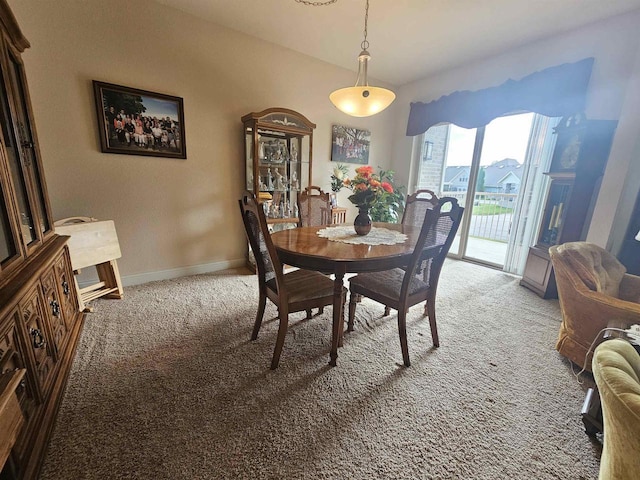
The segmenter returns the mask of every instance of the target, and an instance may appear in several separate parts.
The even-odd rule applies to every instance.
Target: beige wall
[[[411,172],[413,138],[405,136],[410,101],[428,102],[457,90],[476,90],[501,84],[509,78],[517,79],[544,68],[589,57],[595,58],[589,89],[586,114],[589,119],[619,119],[618,128],[589,231],[587,239],[614,249],[618,246],[628,223],[630,213],[613,223],[616,211],[630,202],[632,207],[640,185],[630,182],[625,185],[626,177],[638,178],[640,171],[637,140],[640,136],[640,117],[637,113],[638,81],[640,57],[640,10],[520,48],[439,74],[400,88],[398,92],[395,127],[394,166],[400,180],[415,186],[415,172]],[[630,101],[635,108],[625,108]]]
[[[244,186],[243,140],[240,116],[274,106],[296,109],[318,125],[314,135],[313,182],[328,190],[330,172],[331,124],[341,124],[372,131],[371,165],[388,167],[391,157],[393,109],[367,119],[353,119],[335,109],[328,100],[329,91],[352,84],[356,74],[212,24],[148,0],[63,0],[59,1],[9,0],[10,5],[32,47],[23,53],[54,219],[72,216],[92,216],[115,221],[123,255],[119,263],[125,285],[242,264],[246,245],[236,202]],[[91,83],[93,79],[184,97],[187,160],[108,154],[99,152],[96,115]],[[350,206],[343,190],[340,204]],[[354,70],[357,65],[357,45],[354,45]],[[350,207],[350,218],[355,216],[355,207]]]
[[[621,119],[611,156],[604,182],[610,194],[600,196],[589,236],[604,245],[629,219],[612,220],[617,207],[634,199],[639,185],[628,185],[622,190],[622,179],[640,171],[639,162],[632,157],[640,131],[640,117],[623,108],[631,96],[630,78],[637,77],[640,13],[626,15],[446,72],[395,90],[399,96],[390,109],[374,117],[358,119],[341,114],[328,101],[328,92],[355,82],[355,73],[212,24],[148,0],[62,0],[55,2],[35,0],[8,0],[32,47],[23,54],[26,68],[54,217],[89,216],[115,221],[123,253],[120,266],[125,284],[225,268],[243,263],[245,241],[236,203],[244,184],[241,115],[277,105],[298,110],[315,123],[313,183],[329,190],[331,125],[339,123],[372,131],[371,165],[395,168],[400,184],[409,182],[412,139],[404,136],[410,101],[428,101],[456,90],[474,90],[503,83],[508,77],[517,79],[542,68],[591,56],[596,57],[588,102],[589,118]],[[91,84],[93,79],[184,97],[187,160],[106,154],[99,152],[95,109]],[[356,215],[342,191],[338,202],[350,208],[349,219]]]

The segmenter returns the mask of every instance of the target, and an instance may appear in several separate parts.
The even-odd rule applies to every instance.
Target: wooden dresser
[[[67,244],[68,237],[55,235],[28,90],[21,54],[29,46],[5,0],[0,0],[0,194],[2,200],[0,211],[0,378],[10,379],[3,388],[3,425],[12,430],[0,434],[1,479],[33,479],[38,475],[74,355],[84,318],[78,307],[78,302]]]

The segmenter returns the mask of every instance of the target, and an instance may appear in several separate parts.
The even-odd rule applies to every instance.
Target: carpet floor
[[[422,318],[422,305],[411,308],[407,324],[412,367],[403,368],[395,312],[383,319],[383,306],[366,299],[357,307],[355,332],[347,333],[335,369],[328,366],[331,337],[331,308],[307,321],[303,312],[293,315],[278,370],[269,370],[277,329],[276,308],[269,303],[258,340],[249,341],[257,304],[257,278],[244,270],[194,276],[126,288],[124,300],[94,300],[95,312],[88,315],[41,475],[41,480],[88,479],[597,479],[601,447],[587,438],[579,416],[585,392],[572,373],[571,365],[553,349],[561,318],[557,301],[545,301],[518,284],[518,278],[469,263],[447,260],[441,276],[437,304],[441,348],[432,349],[428,319]]]

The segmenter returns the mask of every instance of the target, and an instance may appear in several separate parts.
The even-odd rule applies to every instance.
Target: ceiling
[[[369,66],[370,77],[398,86],[426,77],[433,73],[496,54],[546,37],[609,17],[640,9],[640,0],[370,0],[368,28],[369,51],[372,57]],[[161,3],[181,10],[212,22],[285,47],[335,65],[356,71],[364,27],[365,0],[339,0],[327,6],[304,5],[296,0],[155,0]]]

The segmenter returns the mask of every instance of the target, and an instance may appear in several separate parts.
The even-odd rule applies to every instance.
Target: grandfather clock
[[[520,284],[530,289],[543,298],[557,298],[557,289],[548,250],[551,246],[573,241],[579,241],[585,238],[610,150],[613,137],[617,122],[605,120],[587,120],[582,113],[574,116],[563,118],[554,130],[557,137],[549,172],[544,172],[550,179],[545,206],[535,245],[530,247],[522,279]]]

